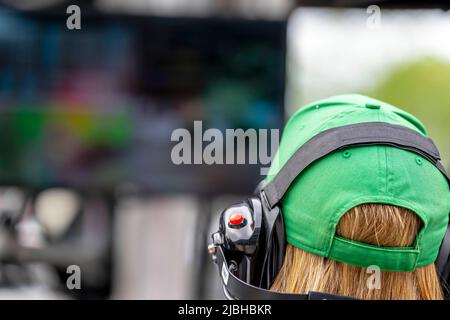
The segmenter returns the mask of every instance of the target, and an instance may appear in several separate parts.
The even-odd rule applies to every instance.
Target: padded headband
[[[261,192],[268,206],[272,208],[280,201],[294,180],[304,169],[317,160],[337,150],[348,147],[372,145],[389,145],[402,149],[412,151],[423,156],[436,166],[436,167],[446,178],[450,185],[450,178],[440,162],[441,158],[437,148],[431,139],[424,136],[416,131],[400,125],[395,125],[384,122],[367,122],[338,127],[326,130],[315,136],[302,145],[290,158],[273,179],[263,187]]]

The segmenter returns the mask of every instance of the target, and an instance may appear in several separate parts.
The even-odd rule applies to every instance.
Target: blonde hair
[[[368,279],[371,275],[366,268],[357,267],[334,260],[328,259],[305,251],[288,244],[284,263],[271,288],[274,291],[294,293],[306,293],[310,291],[318,291],[364,299],[408,299],[412,300],[425,299],[444,299],[434,264],[416,268],[413,272],[380,271],[380,288],[371,288],[367,285]],[[404,208],[381,204],[363,204],[348,211],[341,219],[337,227],[336,232],[339,236],[366,243],[382,246],[394,246],[399,247],[412,245],[422,223],[417,215]]]

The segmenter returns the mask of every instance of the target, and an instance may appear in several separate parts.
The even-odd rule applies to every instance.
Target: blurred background
[[[194,131],[194,120],[202,120],[204,128],[282,129],[285,119],[303,104],[335,94],[361,93],[389,102],[413,113],[424,122],[441,151],[446,167],[450,166],[450,45],[446,37],[450,32],[450,13],[443,2],[370,1],[232,0],[109,0],[75,1],[49,0],[0,0],[0,232],[0,299],[223,299],[217,272],[206,251],[209,236],[217,226],[218,215],[226,205],[250,195],[261,177],[259,165],[175,165],[171,160],[171,133],[179,127]],[[66,7],[75,3],[81,8],[81,30],[68,30]],[[72,290],[67,287],[69,265],[80,266],[81,288]],[[373,3],[382,8],[378,24],[367,23],[373,13],[366,8]]]

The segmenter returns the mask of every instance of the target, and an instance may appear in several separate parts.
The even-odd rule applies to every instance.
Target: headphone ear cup
[[[286,244],[284,222],[280,208],[276,206],[272,209],[264,208],[266,217],[266,224],[267,222],[267,215],[277,218],[275,220],[267,229],[266,234],[267,235],[266,242],[267,243],[262,269],[262,275],[260,285],[262,288],[269,289],[281,268],[284,260]]]
[[[259,240],[259,236],[261,232],[262,222],[262,208],[260,200],[254,197],[239,203],[231,205],[224,210],[221,215],[219,225],[219,230],[222,234],[224,239],[224,245],[227,250],[238,251],[250,255],[254,254],[258,246]]]
[[[286,249],[286,241],[285,230],[284,219],[282,213],[280,208],[280,211],[279,216],[276,223],[276,231],[274,236],[276,236],[277,245],[276,264],[276,273],[274,277],[275,278],[282,266],[284,261]]]
[[[286,245],[285,232],[284,222],[282,213],[279,208],[280,212],[279,213],[273,229],[270,241],[271,241],[270,266],[270,271],[268,276],[269,280],[269,285],[270,287],[278,274],[282,266],[284,261]]]
[[[437,272],[440,278],[441,284],[442,289],[445,296],[449,299],[450,293],[450,224],[449,224],[440,248],[438,256],[435,263]]]

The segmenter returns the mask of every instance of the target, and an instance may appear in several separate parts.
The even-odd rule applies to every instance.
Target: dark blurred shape
[[[19,295],[22,287],[22,298],[35,291],[45,289],[49,292],[40,291],[39,297],[43,298],[51,292],[60,298],[74,297],[82,299],[105,298],[109,296],[111,288],[112,266],[112,212],[107,201],[98,195],[82,195],[72,190],[58,188],[45,190],[36,194],[31,194],[17,188],[3,187],[0,193],[0,270],[0,295],[8,297],[4,290],[11,289],[10,296],[15,289]],[[79,290],[71,290],[67,284],[70,265],[81,269],[80,286]],[[17,216],[22,217],[18,221]]]
[[[63,13],[68,6],[74,4],[81,6],[84,8],[93,8],[93,3],[94,5],[95,0],[62,0],[0,0],[0,4],[2,4],[10,8],[22,10],[47,10],[45,11],[54,10],[61,10]]]
[[[406,8],[441,8],[447,10],[450,8],[448,1],[438,0],[426,1],[428,0],[381,0],[377,1],[363,0],[296,0],[296,4],[299,6],[305,6],[328,7],[367,7],[371,5],[378,5],[383,9]]]
[[[204,131],[208,128],[281,128],[283,121],[285,22],[252,21],[234,19],[158,18],[104,15],[92,13],[83,15],[81,30],[71,31],[65,28],[65,14],[26,13],[0,9],[0,125],[3,134],[0,140],[0,183],[42,188],[54,186],[67,186],[82,190],[97,190],[110,192],[125,184],[141,192],[177,192],[184,191],[208,194],[224,192],[249,192],[260,178],[258,165],[174,165],[171,160],[171,134],[175,128],[192,129],[194,120],[203,120]]]
[[[84,14],[89,11],[96,12],[96,11],[112,13],[180,17],[178,16],[189,17],[237,17],[249,19],[286,19],[293,6],[293,0],[267,0],[255,2],[254,0],[171,0],[169,1],[151,0],[57,0],[0,0],[0,4],[3,4],[9,8],[31,11],[43,11],[58,14],[65,11],[68,6],[73,5],[78,5]]]

